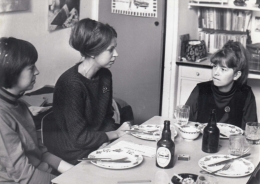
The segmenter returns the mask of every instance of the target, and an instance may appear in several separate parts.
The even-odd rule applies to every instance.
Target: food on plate
[[[184,180],[183,178],[182,184],[194,184],[195,183],[194,179],[190,178],[185,178]]]

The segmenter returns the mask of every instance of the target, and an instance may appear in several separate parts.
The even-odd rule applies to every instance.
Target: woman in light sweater
[[[11,38],[1,38],[0,41],[0,183],[42,184],[50,183],[55,176],[52,173],[53,169],[58,170],[61,174],[73,166],[60,158],[48,152],[47,148],[38,141],[34,124],[31,114],[27,107],[19,98],[26,90],[31,90],[35,84],[36,76],[39,72],[35,65],[38,58],[37,52],[34,46],[30,43],[26,41],[10,37]]]

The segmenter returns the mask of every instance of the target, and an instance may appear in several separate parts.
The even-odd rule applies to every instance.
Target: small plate
[[[223,171],[219,171],[215,173],[216,175],[230,177],[240,177],[245,176],[250,174],[254,171],[254,167],[253,163],[243,158],[241,158],[233,161],[229,169]],[[212,166],[208,166],[208,165],[216,162],[223,161],[227,159],[234,158],[234,156],[228,155],[211,155],[202,158],[199,160],[198,165],[204,170],[208,172],[212,172],[216,170],[220,169],[224,166],[222,165]]]
[[[185,178],[186,179],[191,178],[188,180],[193,180],[194,182],[194,184],[195,184],[197,179],[198,175],[187,173],[181,173],[183,174],[179,174],[177,175],[181,176],[184,180],[183,182],[180,182],[178,178],[175,176],[173,176],[171,180],[172,184],[185,184]]]
[[[162,130],[164,125],[145,124],[143,125],[135,125],[130,129],[133,130],[140,130],[149,133],[151,130],[152,132],[151,134],[139,133],[132,132],[131,135],[132,135],[138,138],[146,140],[155,141],[159,139],[161,135],[160,133]],[[174,131],[174,137],[178,136],[177,135],[177,132],[172,124],[170,127],[172,131],[173,129]]]
[[[220,134],[220,138],[229,139],[229,136],[234,134],[238,134],[242,135],[243,134],[243,130],[240,128],[236,126],[230,124],[222,123],[217,123],[217,126],[222,134],[227,135],[227,137],[221,136]],[[201,126],[201,132],[203,135],[203,131],[204,129],[207,125],[207,123],[203,124]]]
[[[142,163],[143,159],[143,156],[133,151],[127,149],[115,148],[103,148],[105,149],[100,149],[93,152],[89,154],[88,158],[105,158],[118,159],[126,157],[128,158],[126,160],[132,161],[128,163],[111,162],[93,161],[90,162],[95,165],[103,168],[112,169],[126,169],[134,167]]]

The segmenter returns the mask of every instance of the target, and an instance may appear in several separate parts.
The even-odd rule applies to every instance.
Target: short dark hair
[[[104,24],[88,18],[80,20],[78,23],[76,23],[72,29],[69,42],[72,47],[76,50],[80,52],[82,56],[87,57],[91,57],[99,55],[101,53],[108,48],[108,47],[111,43],[112,39],[117,37],[117,34],[113,27],[107,24]]]
[[[219,64],[221,66],[226,66],[229,68],[233,68],[235,73],[239,71],[241,71],[242,75],[238,78],[237,82],[239,86],[241,86],[246,83],[248,76],[249,69],[248,68],[248,62],[250,57],[248,52],[247,51],[241,43],[236,41],[236,42],[229,40],[221,49],[212,55],[211,59],[211,63],[215,64]]]
[[[30,43],[26,41],[18,39],[12,37],[6,38],[7,37],[3,37],[1,38],[0,39],[0,87],[11,88],[18,82],[18,79],[23,69],[27,66],[34,65],[38,58],[38,54],[36,48]]]

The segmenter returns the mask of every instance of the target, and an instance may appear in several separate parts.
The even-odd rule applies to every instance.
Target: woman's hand
[[[113,140],[118,138],[126,134],[127,133],[123,130],[130,130],[131,126],[131,123],[129,122],[125,122],[115,131],[106,132],[106,136],[107,135],[109,140]]]
[[[100,149],[105,148],[108,144],[109,146],[110,142],[106,142],[102,144],[98,149]]]
[[[65,173],[67,170],[71,169],[74,165],[71,164],[63,160],[62,159],[59,165],[57,170],[61,173]]]
[[[124,122],[116,131],[116,132],[118,136],[118,138],[126,134],[125,130],[130,130],[131,126],[131,123],[129,122]]]

